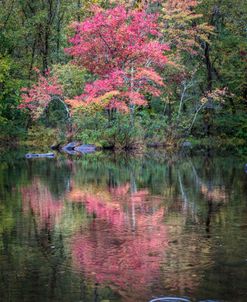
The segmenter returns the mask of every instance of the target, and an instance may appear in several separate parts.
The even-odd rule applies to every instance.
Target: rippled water
[[[95,153],[80,158],[72,157],[60,157],[53,159],[17,160],[11,163],[6,161],[0,164],[0,301],[98,301],[149,301],[156,297],[175,296],[183,297],[193,301],[247,301],[247,175],[244,170],[244,162],[235,158],[220,157],[208,158],[204,157],[167,159],[161,154],[148,155],[137,157],[108,155]]]

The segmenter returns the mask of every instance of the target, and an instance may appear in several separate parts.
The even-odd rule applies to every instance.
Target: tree
[[[38,69],[37,71],[38,75],[38,79],[37,84],[33,84],[30,88],[22,88],[22,102],[19,107],[29,109],[33,118],[36,119],[40,117],[40,116],[54,98],[54,97],[58,97],[62,101],[62,93],[63,95],[62,86],[58,82],[57,77],[51,75],[49,71],[47,71],[45,76],[42,75]]]
[[[195,0],[168,0],[163,5],[161,17],[162,31],[164,37],[169,43],[171,50],[168,58],[175,64],[169,64],[168,74],[166,75],[169,79],[169,83],[168,88],[165,93],[166,111],[168,115],[170,127],[170,134],[173,144],[174,134],[177,141],[177,134],[182,130],[182,136],[188,130],[192,130],[189,124],[194,123],[194,119],[200,110],[205,107],[205,102],[202,107],[200,100],[203,94],[207,92],[209,86],[205,87],[205,75],[201,75],[202,65],[204,65],[204,45],[209,45],[209,37],[215,28],[203,20],[203,14],[197,13],[199,2]],[[182,119],[183,112],[184,114]]]
[[[242,0],[236,0],[234,3],[229,0],[218,1],[212,0],[206,0],[199,7],[200,12],[204,14],[204,19],[215,27],[215,34],[210,36],[210,43],[208,46],[207,60],[211,63],[208,73],[214,85],[226,86],[235,96],[235,98],[229,98],[232,111],[235,113],[241,103],[246,107],[246,101],[245,103],[247,93],[246,84],[246,70],[247,68],[246,53],[247,44],[246,39],[246,24],[247,20],[246,13],[247,8],[246,1]]]
[[[177,59],[181,59],[181,55],[183,58],[185,54],[196,55],[200,52],[201,45],[202,41],[208,41],[208,34],[212,32],[213,27],[202,21],[203,15],[196,12],[196,9],[198,5],[198,1],[194,0],[168,0],[163,4],[162,15],[162,30],[165,37],[169,43],[169,45],[174,52]]]
[[[157,15],[152,14],[148,14],[144,11],[132,10],[128,10],[123,6],[119,6],[104,11],[97,7],[95,9],[95,15],[80,23],[76,22],[71,26],[75,31],[74,36],[68,41],[73,45],[65,50],[74,58],[74,63],[88,70],[99,78],[93,82],[86,85],[84,93],[77,98],[85,104],[96,103],[101,103],[106,109],[116,109],[124,111],[130,111],[133,123],[134,112],[135,106],[147,105],[145,94],[150,94],[156,96],[160,96],[160,88],[164,85],[161,76],[157,73],[156,68],[163,69],[167,61],[164,51],[169,49],[166,44],[159,42],[160,35],[158,30]],[[111,96],[109,99],[109,92]]]

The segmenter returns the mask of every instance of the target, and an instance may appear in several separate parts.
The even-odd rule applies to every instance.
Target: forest
[[[243,0],[117,0],[0,0],[0,141],[1,149],[22,146],[46,148],[52,145],[76,141],[108,149],[139,149],[147,146],[169,148],[173,150],[186,146],[224,150],[240,150],[247,153],[247,80],[247,27],[247,3]]]

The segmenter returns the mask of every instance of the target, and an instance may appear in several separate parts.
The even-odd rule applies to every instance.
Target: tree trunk
[[[205,46],[205,52],[204,50],[205,61],[207,72],[207,91],[211,92],[212,91],[213,75],[213,69],[212,64],[210,58],[210,47],[208,43],[206,41]]]
[[[213,68],[212,63],[210,57],[210,46],[206,41],[205,46],[205,50],[204,54],[205,58],[205,62],[207,71],[207,92],[212,92],[213,84]],[[212,117],[211,119],[212,111],[213,109],[209,107],[210,108],[205,108],[204,117],[204,123],[205,133],[207,137],[209,137],[211,133],[211,126]]]
[[[77,16],[77,21],[80,22],[81,21],[80,14],[81,4],[81,0],[77,0],[77,11],[78,9]]]
[[[31,60],[29,70],[29,79],[30,81],[31,77],[34,61],[35,53],[36,49],[36,45],[37,39],[35,38],[32,49]]]
[[[132,127],[134,127],[134,115],[135,105],[131,103],[130,104],[129,106],[130,110],[130,122]],[[134,92],[134,68],[132,65],[131,70],[131,93]]]

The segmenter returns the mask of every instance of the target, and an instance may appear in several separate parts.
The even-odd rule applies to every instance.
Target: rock
[[[85,144],[78,146],[73,149],[76,151],[82,153],[91,153],[96,151],[96,147],[97,146],[88,144]]]
[[[27,158],[42,158],[47,157],[51,158],[55,157],[55,154],[53,153],[35,154],[29,153],[24,156]]]
[[[71,142],[69,143],[62,148],[62,150],[65,150],[63,151],[68,150],[74,150],[74,149],[78,144],[78,142]]]

